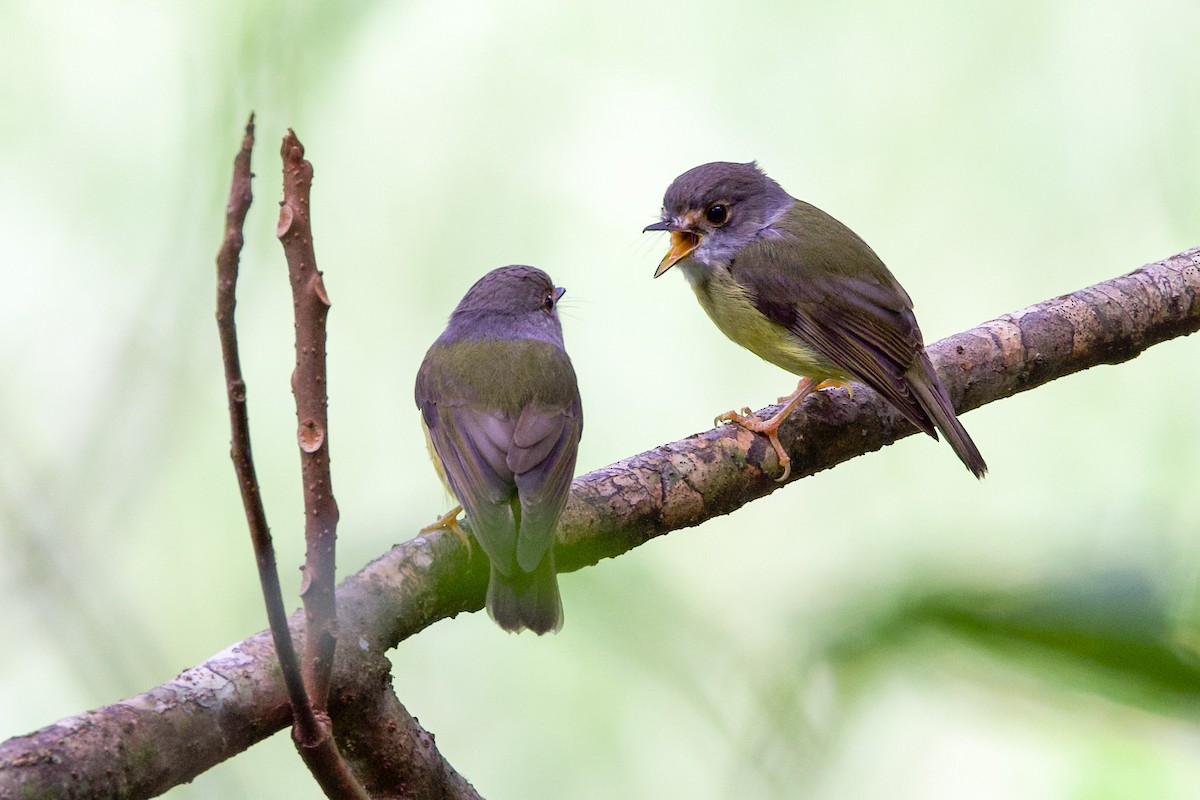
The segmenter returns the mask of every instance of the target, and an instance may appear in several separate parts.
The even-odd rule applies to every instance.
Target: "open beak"
[[[671,235],[671,247],[660,263],[655,272],[654,277],[659,277],[672,267],[675,263],[688,256],[700,244],[700,238],[697,234],[686,231],[674,230],[669,222],[664,221],[647,226],[643,232],[656,231],[669,231]]]

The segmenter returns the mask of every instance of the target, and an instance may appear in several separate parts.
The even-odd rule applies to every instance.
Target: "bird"
[[[507,632],[531,630],[539,635],[562,628],[563,610],[555,570],[553,545],[558,522],[568,498],[584,423],[575,370],[566,352],[557,306],[564,293],[540,268],[512,264],[486,273],[468,290],[451,315],[445,329],[429,349],[416,375],[415,397],[436,471],[460,505],[430,527],[452,526],[458,512],[464,509],[477,541],[491,563],[485,606],[492,619]]]
[[[791,460],[777,436],[781,423],[812,391],[856,381],[871,387],[920,430],[937,439],[940,430],[962,462],[979,479],[986,475],[987,463],[956,416],[950,397],[926,353],[909,295],[873,250],[847,226],[809,203],[794,198],[755,163],[711,162],[692,168],[675,178],[665,193],[660,220],[647,226],[643,232],[670,232],[671,246],[654,273],[655,279],[678,265],[708,316],[726,336],[763,359],[801,377],[794,393],[780,400],[784,407],[766,420],[753,417],[749,408],[716,417],[767,436],[782,468],[781,483],[791,475]]]

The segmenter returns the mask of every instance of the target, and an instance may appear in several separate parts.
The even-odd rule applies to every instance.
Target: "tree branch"
[[[0,743],[0,797],[109,798],[150,798],[191,780],[220,762],[243,751],[292,723],[292,714],[269,632],[262,632],[227,649],[150,691],[102,708],[62,720],[33,733]],[[391,667],[381,647],[339,648],[336,681],[330,709],[342,751],[375,796],[459,800],[479,800],[472,787],[439,754],[430,735],[401,707],[391,689]],[[292,636],[302,636],[302,614],[292,615]],[[350,733],[341,730],[343,714],[349,720]]]
[[[332,492],[327,429],[326,320],[330,304],[316,263],[309,212],[313,168],[293,131],[289,129],[280,147],[283,164],[283,196],[276,232],[285,252],[294,304],[296,365],[291,380],[296,404],[305,516],[306,559],[301,590],[304,606],[305,626],[303,674],[311,708],[293,707],[295,720],[294,739],[307,765],[328,798],[365,798],[369,797],[336,745],[327,708],[337,637],[337,616],[334,590],[336,527],[340,515]]]
[[[72,780],[111,787],[130,770],[131,755],[149,753],[162,788],[175,758],[216,764],[288,724],[287,703],[268,636],[261,632],[148,693],[0,744],[0,795],[20,788],[61,785],[61,763],[71,763]],[[930,353],[959,409],[972,409],[1096,365],[1129,360],[1155,344],[1200,330],[1200,247],[1144,267],[1119,278],[1009,314],[933,345]],[[662,446],[577,478],[560,529],[555,561],[567,572],[620,554],[659,535],[727,513],[778,488],[773,451],[763,439],[734,427],[722,427]],[[467,558],[466,546],[453,535],[438,531],[397,546],[342,583],[337,591],[341,628],[330,707],[332,712],[379,688],[384,651],[437,620],[483,607],[487,565]],[[852,399],[842,390],[818,392],[780,432],[792,457],[797,480],[916,432],[866,387],[858,387]]]
[[[331,305],[316,264],[309,210],[313,167],[304,157],[304,148],[290,128],[282,143],[284,193],[277,230],[287,260],[294,305],[296,364],[292,377],[292,388],[296,403],[306,524],[305,533],[307,547],[301,592],[306,615],[305,679],[315,710],[322,712],[326,710],[337,634],[335,591],[335,544],[339,512],[332,490],[329,455],[326,379],[326,319]]]
[[[272,541],[253,461],[248,417],[246,385],[241,370],[235,318],[236,294],[244,222],[252,202],[251,181],[251,158],[254,141],[254,119],[252,114],[246,126],[242,147],[235,159],[230,198],[227,206],[225,236],[217,258],[217,322],[226,379],[226,389],[231,425],[231,456],[238,481],[273,640],[280,657],[281,669],[296,716],[296,725],[306,732],[299,738],[306,739],[316,738],[319,729],[303,682],[299,660],[290,634]]]
[[[332,725],[324,714],[325,700],[322,695],[319,708],[312,703],[288,626],[273,546],[253,461],[246,398],[246,387],[241,370],[235,320],[236,290],[244,222],[252,201],[250,164],[254,140],[254,119],[252,114],[247,124],[241,149],[235,158],[230,197],[227,205],[225,235],[217,259],[217,320],[226,380],[227,398],[231,423],[231,456],[240,487],[271,631],[293,715],[294,738],[304,760],[329,797],[367,797],[333,744]],[[323,380],[315,386],[323,398]],[[320,329],[323,354],[323,324]]]

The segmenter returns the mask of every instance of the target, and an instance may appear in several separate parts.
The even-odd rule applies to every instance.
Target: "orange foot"
[[[463,512],[462,505],[458,505],[441,516],[433,523],[421,529],[420,534],[428,533],[438,530],[447,530],[461,540],[466,547],[469,561],[472,556],[472,547],[469,538],[458,522],[457,516]]]
[[[783,471],[777,482],[784,482],[789,478],[791,469],[791,459],[783,447],[778,437],[778,430],[782,423],[804,398],[814,391],[824,388],[845,386],[849,392],[851,387],[845,381],[827,380],[818,384],[808,378],[802,378],[796,389],[791,395],[779,398],[779,402],[784,403],[783,408],[767,420],[760,420],[752,416],[751,408],[743,408],[741,413],[730,411],[718,416],[715,421],[715,425],[728,420],[753,432],[766,435],[776,454]]]

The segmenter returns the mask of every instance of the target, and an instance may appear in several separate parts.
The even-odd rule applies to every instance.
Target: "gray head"
[[[541,270],[530,266],[513,265],[495,269],[482,276],[467,292],[451,315],[449,323],[439,341],[486,338],[528,338],[554,342],[563,347],[561,327],[557,314],[557,304],[566,289],[555,287],[549,276]]]
[[[665,194],[661,221],[646,227],[644,231],[671,231],[672,248],[657,270],[655,278],[679,260],[688,256],[709,265],[730,261],[733,255],[777,220],[795,200],[754,163],[712,162],[692,168],[675,179]]]

